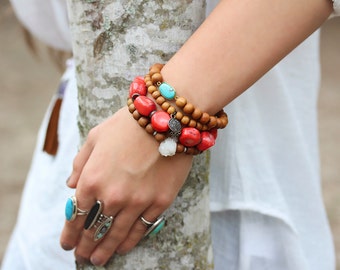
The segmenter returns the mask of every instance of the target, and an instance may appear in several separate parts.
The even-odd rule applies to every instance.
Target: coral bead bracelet
[[[217,129],[221,129],[226,127],[228,123],[228,118],[226,113],[222,110],[212,117],[207,113],[203,112],[190,103],[183,97],[176,96],[176,91],[168,84],[164,82],[161,74],[162,64],[155,64],[150,68],[149,73],[144,77],[136,77],[130,86],[128,102],[128,109],[140,126],[144,128],[149,134],[153,135],[160,144],[159,151],[163,156],[171,156],[177,153],[183,153],[195,155],[213,146],[217,136]],[[156,110],[159,106],[162,110]],[[170,100],[175,100],[174,104]]]

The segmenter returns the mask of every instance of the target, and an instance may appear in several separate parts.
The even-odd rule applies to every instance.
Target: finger
[[[158,209],[149,209],[146,211],[136,219],[129,233],[127,238],[120,244],[116,251],[119,254],[125,254],[129,252],[131,250],[143,239],[146,232],[158,218],[161,213]],[[143,218],[144,220],[141,219]],[[148,224],[145,223],[150,223]]]
[[[105,264],[115,252],[117,248],[121,243],[125,241],[129,234],[133,225],[138,218],[140,214],[144,209],[142,208],[133,208],[129,207],[131,208],[126,208],[119,213],[116,217],[113,224],[111,229],[109,232],[96,248],[91,256],[91,262],[95,265],[101,266]],[[145,232],[145,228],[141,226],[142,234]]]
[[[121,218],[114,217],[116,216],[120,216],[119,212],[122,205],[121,203],[117,203],[103,208],[103,214],[96,222],[94,227],[88,230],[83,231],[76,248],[75,253],[77,261],[85,259],[90,259],[93,253],[97,246],[101,246],[103,242],[107,239],[112,232],[112,228],[116,227],[116,223],[118,219],[118,227],[121,222]],[[114,252],[116,245],[110,244],[108,248],[104,248],[104,252],[100,256],[105,259],[96,260],[96,258],[92,263],[96,265],[103,265],[111,256]],[[101,225],[106,223],[111,217],[113,220],[111,226],[108,230],[108,232],[101,236]],[[128,220],[122,222],[129,224]],[[107,211],[111,211],[110,212],[109,216]],[[123,236],[122,233],[118,238]],[[110,242],[111,241],[115,242],[111,238]],[[116,236],[112,238],[117,239]],[[99,239],[95,238],[98,237]]]
[[[88,137],[86,141],[74,159],[73,164],[73,169],[71,175],[68,179],[67,182],[67,186],[71,188],[76,188],[79,179],[84,167],[88,160],[94,148],[94,144],[92,143],[94,134],[95,132],[91,130]]]
[[[62,247],[66,250],[70,250],[74,248],[77,244],[78,243],[82,233],[87,215],[79,215],[72,221],[70,221],[66,220],[60,237],[60,243]],[[92,207],[95,203],[95,199],[85,199],[81,197],[76,193],[75,197],[77,198],[80,197],[80,199],[77,199],[77,207],[82,210],[89,212]]]

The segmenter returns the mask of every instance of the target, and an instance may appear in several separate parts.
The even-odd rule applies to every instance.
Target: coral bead
[[[196,145],[200,143],[201,139],[201,135],[199,131],[196,128],[186,127],[184,129],[183,127],[181,134],[179,138],[180,143],[187,147],[191,147]]]
[[[149,98],[145,96],[139,96],[135,99],[134,104],[136,108],[136,109],[139,113],[140,114],[144,116],[149,116],[151,112],[155,111],[156,109],[156,104]]]
[[[147,88],[143,77],[136,77],[132,83],[131,83],[129,91],[129,97],[131,98],[135,97],[139,95],[145,96],[147,91]]]
[[[218,134],[218,130],[215,128],[214,128],[209,131],[213,136],[216,140]]]
[[[167,113],[163,111],[158,111],[154,113],[151,118],[151,124],[154,130],[155,130],[158,132],[164,132],[168,131],[169,127],[168,124],[170,119],[170,115]]]
[[[201,141],[197,146],[196,148],[201,151],[205,151],[206,150],[214,145],[215,145],[215,140],[214,135],[209,132],[204,131],[204,132],[201,133]]]

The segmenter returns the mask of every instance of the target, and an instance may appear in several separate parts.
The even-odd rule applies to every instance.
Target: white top
[[[228,222],[212,220],[213,234],[219,231],[234,231],[238,226],[241,234],[237,244],[232,242],[224,249],[225,241],[221,238],[217,245],[220,250],[238,249],[239,254],[234,256],[235,269],[334,270],[333,246],[324,208],[320,187],[320,176],[317,129],[317,102],[319,82],[319,32],[316,32],[246,92],[226,107],[230,122],[227,128],[218,134],[218,145],[212,149],[211,168],[211,212],[216,213],[237,209],[241,214]],[[66,179],[71,171],[73,156],[78,152],[74,140],[78,141],[76,118],[77,110],[76,88],[73,68],[69,67],[66,75],[72,82],[66,92],[69,97],[62,110],[65,132],[61,142],[61,153],[68,158],[60,158],[54,173],[48,172],[49,175],[59,175],[48,185],[41,185],[41,172],[36,170],[43,164],[51,164],[49,157],[40,151],[39,141],[26,187],[17,226],[4,262],[3,269],[38,269],[34,266],[48,260],[47,269],[73,269],[73,255],[60,250],[58,242],[59,233],[54,226],[44,226],[45,222],[32,219],[32,228],[37,228],[34,233],[27,234],[27,225],[20,221],[32,214],[32,205],[43,208],[49,203],[54,184],[58,193],[52,193],[55,200],[59,200],[62,207],[66,198],[71,195],[69,190],[61,188],[66,184],[58,178]],[[12,0],[16,13],[24,25],[38,38],[54,48],[67,50],[71,48],[70,36],[67,25],[66,6],[64,0]],[[60,231],[64,218],[62,209],[40,209],[45,215],[45,220],[51,220]],[[219,1],[209,0],[208,11]],[[340,0],[336,0],[333,6],[340,12]],[[57,254],[55,262],[51,262],[50,252]],[[222,266],[216,265],[217,270],[226,269]],[[220,256],[225,258],[227,253],[222,252]],[[61,173],[57,168],[65,168]],[[228,228],[235,222],[234,228]],[[46,243],[47,239],[55,243]],[[24,258],[24,263],[17,259]]]
[[[71,51],[71,37],[68,26],[68,21],[66,1],[62,0],[45,1],[39,0],[10,0],[16,14],[21,23],[38,39],[49,46],[60,50]]]

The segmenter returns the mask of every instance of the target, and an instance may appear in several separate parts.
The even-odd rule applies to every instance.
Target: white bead
[[[169,137],[160,143],[159,149],[159,153],[163,156],[165,157],[169,156],[172,156],[176,154],[177,143],[176,140],[170,137]]]

